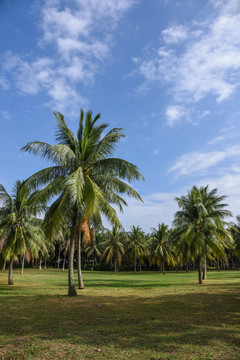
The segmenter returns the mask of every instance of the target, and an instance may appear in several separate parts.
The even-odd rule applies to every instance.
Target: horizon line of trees
[[[13,284],[13,264],[16,260],[22,264],[21,272],[23,272],[25,261],[34,263],[37,259],[41,269],[42,258],[49,262],[54,249],[58,249],[58,266],[63,255],[63,270],[67,261],[68,273],[68,296],[77,296],[74,279],[74,263],[76,259],[78,274],[78,289],[84,288],[82,273],[82,266],[92,262],[92,269],[104,261],[114,267],[115,273],[121,265],[133,266],[136,273],[137,268],[160,269],[165,274],[165,268],[193,267],[197,265],[199,284],[206,278],[207,262],[217,262],[220,266],[239,265],[239,241],[240,217],[237,224],[230,224],[225,221],[226,216],[233,216],[224,202],[225,196],[217,196],[217,189],[209,190],[208,186],[199,188],[194,185],[187,195],[176,199],[179,208],[174,217],[172,229],[163,223],[152,229],[152,234],[145,234],[139,226],[132,226],[130,233],[124,232],[113,205],[122,211],[126,202],[122,195],[128,195],[142,201],[135,189],[129,185],[132,181],[144,179],[136,166],[122,159],[111,157],[122,135],[120,128],[113,128],[104,135],[108,124],[97,124],[100,114],[92,118],[92,111],[85,113],[80,109],[79,125],[76,137],[67,126],[62,113],[54,113],[57,121],[56,145],[38,141],[28,143],[22,150],[50,160],[53,165],[37,172],[24,181],[16,181],[12,197],[1,184],[0,187],[0,266],[5,267],[8,260],[9,275],[8,280],[9,285]],[[112,231],[103,228],[101,216],[104,215],[112,225]]]

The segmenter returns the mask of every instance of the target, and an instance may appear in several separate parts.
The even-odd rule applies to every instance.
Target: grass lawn
[[[14,286],[7,286],[7,273],[0,273],[0,359],[103,359],[145,359],[150,360],[177,359],[240,359],[240,271],[208,272],[208,278],[201,287],[197,284],[197,273],[168,273],[164,276],[157,272],[128,273],[92,272],[84,272],[85,290],[79,290],[79,296],[75,298],[67,298],[67,271],[52,269],[45,270],[27,269],[21,276],[18,270],[14,272]]]

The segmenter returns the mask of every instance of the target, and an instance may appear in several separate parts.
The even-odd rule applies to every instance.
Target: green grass
[[[82,359],[145,359],[150,360],[173,359],[220,359],[240,359],[240,271],[208,272],[208,278],[202,286],[197,285],[197,273],[169,273],[165,276],[157,272],[128,273],[92,272],[84,272],[85,290],[80,290],[77,298],[67,298],[67,272],[53,269],[39,271],[28,268],[22,276],[15,270],[14,275],[14,286],[7,286],[7,273],[0,273],[0,359]]]

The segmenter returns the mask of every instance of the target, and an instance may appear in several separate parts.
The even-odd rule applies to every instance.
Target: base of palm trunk
[[[77,296],[77,292],[75,288],[76,287],[73,287],[69,288],[68,292],[68,296],[75,297],[73,296]]]
[[[8,285],[14,285],[13,280],[9,280],[8,283]]]

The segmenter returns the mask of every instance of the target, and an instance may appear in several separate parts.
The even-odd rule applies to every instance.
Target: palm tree
[[[231,216],[231,212],[224,208],[228,205],[221,202],[225,199],[225,196],[217,196],[217,189],[208,190],[208,186],[198,188],[195,185],[187,195],[176,199],[180,208],[180,209],[175,215],[173,223],[175,230],[175,237],[178,241],[179,247],[182,247],[186,242],[193,256],[198,262],[199,285],[202,283],[202,262],[203,258],[213,255],[225,254],[225,248],[231,244],[232,240],[230,232],[224,228],[225,223],[223,220],[225,216]]]
[[[85,248],[85,252],[87,256],[87,259],[91,258],[92,264],[92,269],[91,267],[92,272],[94,270],[94,266],[96,263],[98,258],[100,259],[102,255],[101,246],[101,245],[104,241],[102,235],[98,232],[96,232],[95,223],[96,222],[92,221],[91,234],[91,243]]]
[[[137,260],[139,260],[141,264],[144,256],[145,245],[144,244],[144,233],[140,227],[139,226],[135,226],[133,225],[129,234],[129,239],[128,248],[130,255],[134,262],[134,272],[136,272],[136,266]]]
[[[115,274],[117,271],[117,265],[120,266],[122,262],[122,258],[125,253],[124,246],[124,242],[127,238],[127,234],[122,231],[118,231],[117,227],[115,225],[112,230],[107,232],[106,235],[108,239],[104,242],[100,244],[105,247],[105,249],[103,253],[103,258],[105,258],[107,264],[108,263],[114,263],[114,268]]]
[[[239,214],[236,218],[237,222],[232,224],[231,225],[230,230],[234,240],[233,250],[232,248],[231,252],[231,264],[233,268],[234,264],[237,269],[239,267],[240,255],[240,218]]]
[[[157,266],[162,268],[162,271],[165,276],[165,264],[174,264],[174,259],[172,254],[171,253],[169,241],[169,233],[168,226],[163,223],[162,224],[158,224],[158,228],[152,228],[152,232],[150,240],[150,250],[152,263],[157,265]]]
[[[86,218],[90,218],[97,212],[104,214],[111,223],[120,226],[120,222],[117,216],[116,211],[109,203],[115,204],[121,211],[126,202],[120,195],[127,194],[141,200],[139,194],[128,184],[134,180],[143,179],[137,167],[123,159],[111,157],[118,142],[122,136],[121,129],[115,128],[103,135],[108,125],[106,124],[96,125],[101,115],[97,114],[92,120],[92,112],[88,111],[84,120],[84,112],[80,110],[79,126],[76,137],[66,125],[63,114],[56,112],[54,114],[57,120],[56,145],[51,145],[47,143],[38,141],[28,143],[22,150],[41,156],[52,161],[54,165],[38,172],[29,179],[33,187],[45,184],[44,192],[47,197],[57,195],[57,199],[52,204],[48,213],[49,228],[59,227],[66,216],[71,223],[71,231],[69,249],[68,274],[68,296],[77,296],[74,283],[73,266],[75,241],[77,241],[80,249],[81,222]]]
[[[45,236],[42,226],[43,220],[37,217],[37,215],[43,212],[46,208],[42,203],[41,197],[39,195],[39,191],[31,191],[25,182],[17,180],[13,190],[13,196],[10,196],[3,186],[0,184],[0,201],[1,205],[0,210],[0,238],[4,238],[4,243],[2,251],[3,257],[10,262],[9,267],[8,285],[13,285],[12,273],[13,263],[19,255],[30,260],[30,256],[38,257],[40,253],[46,253]]]

